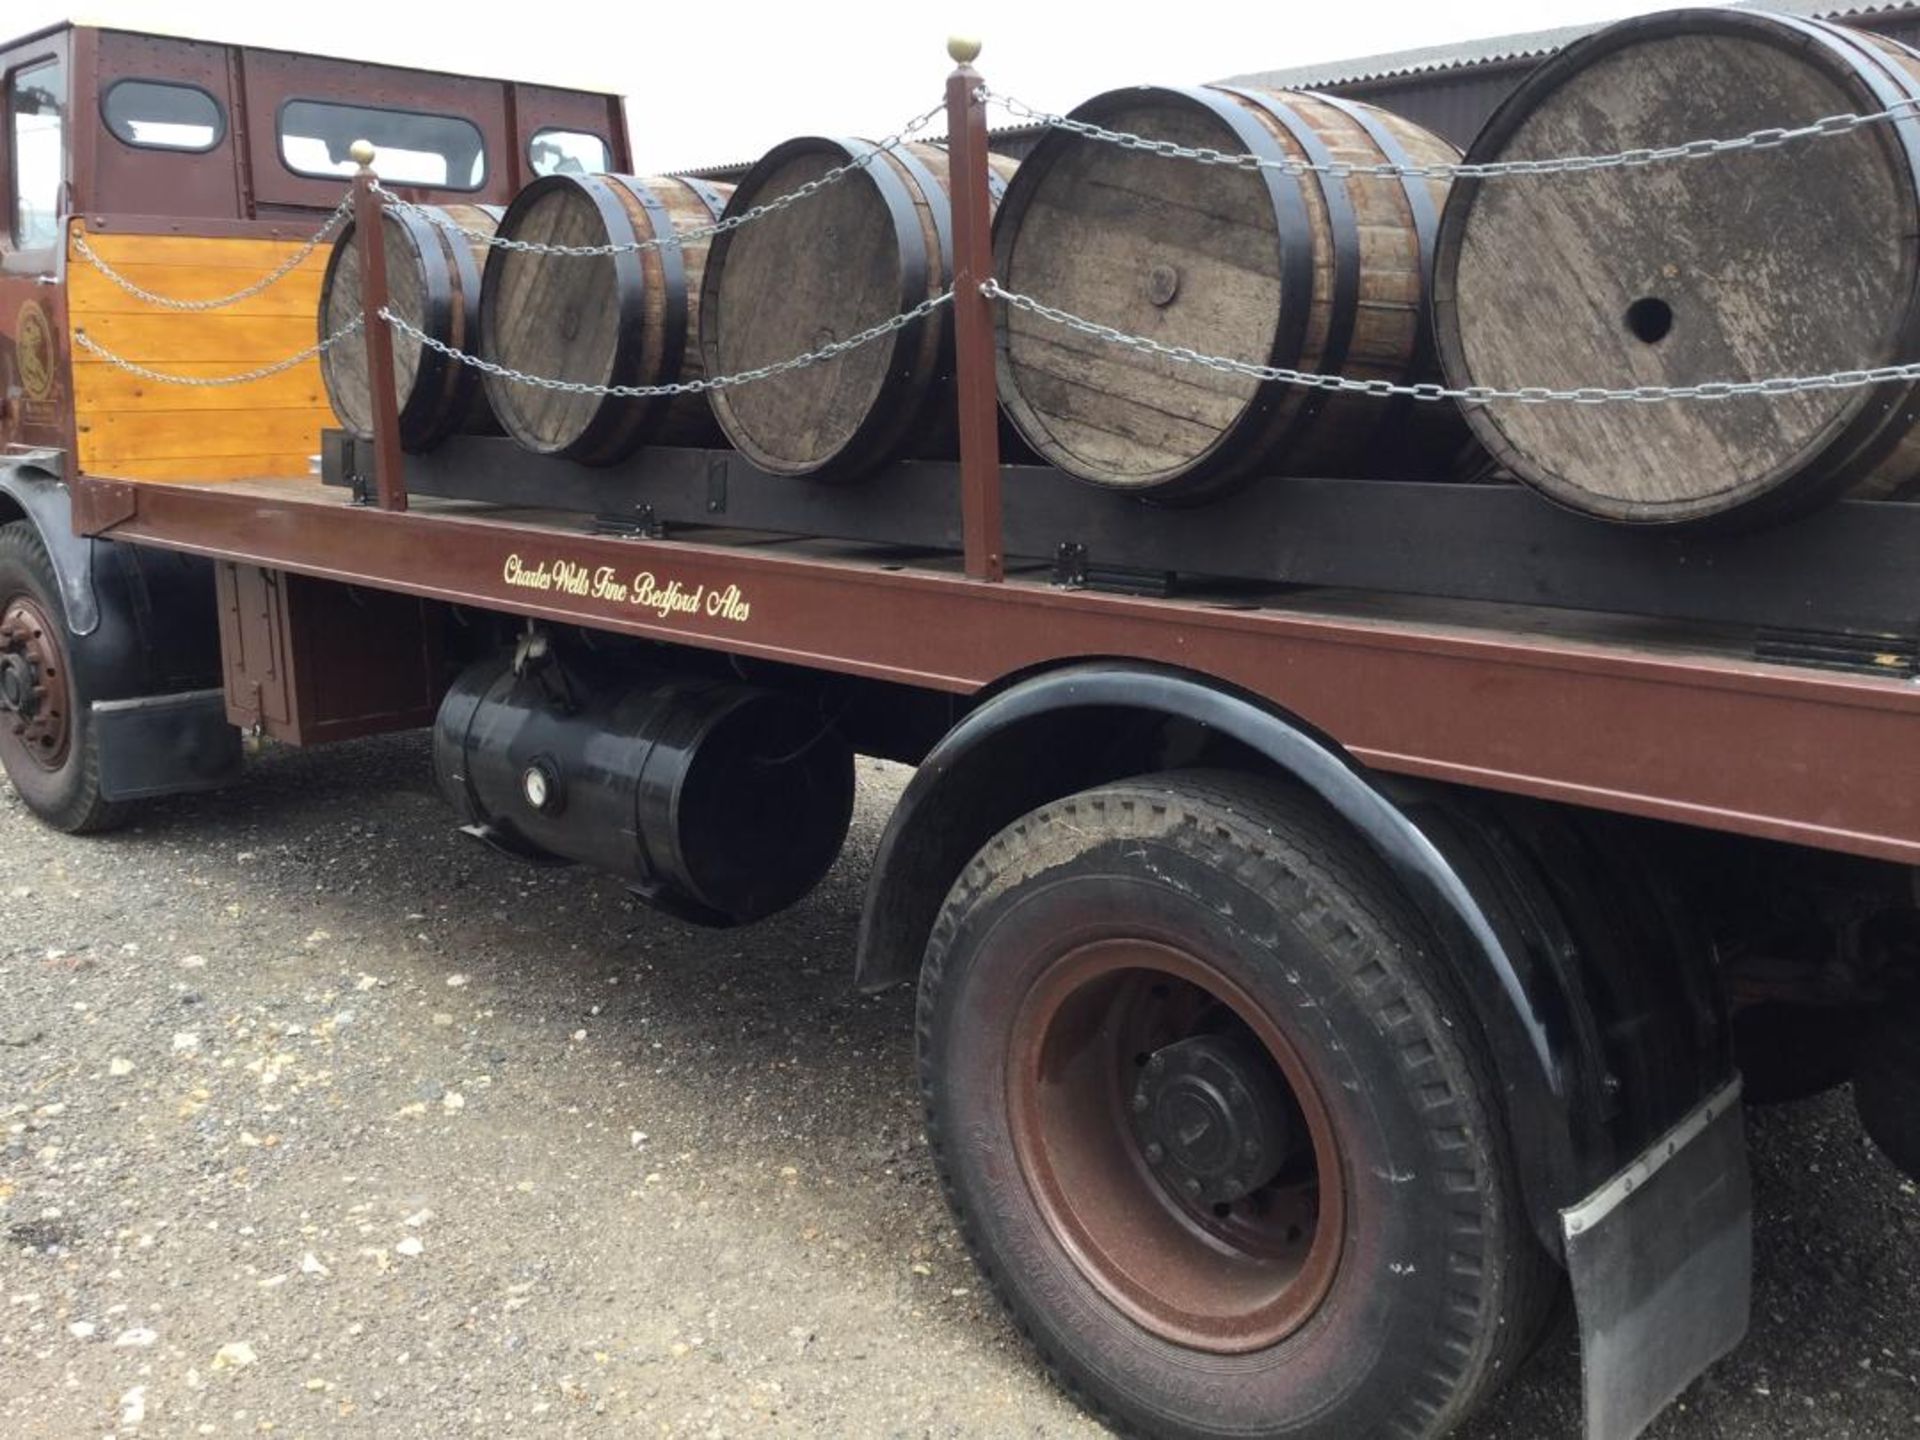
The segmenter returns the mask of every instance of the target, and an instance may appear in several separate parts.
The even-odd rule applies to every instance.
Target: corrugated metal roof
[[[1236,75],[1223,82],[1277,88],[1309,89],[1543,58],[1611,22],[1599,22],[1311,65]],[[1732,8],[1766,9],[1819,18],[1841,20],[1879,14],[1920,13],[1920,5],[1907,0],[1837,5],[1816,0],[1736,0]]]

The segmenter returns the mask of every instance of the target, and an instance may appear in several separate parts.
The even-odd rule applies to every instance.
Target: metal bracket
[[[661,540],[667,537],[666,524],[657,516],[652,503],[644,503],[631,515],[609,513],[594,516],[590,533],[599,536],[636,539]]]
[[[1085,587],[1087,583],[1087,551],[1084,545],[1073,542],[1062,542],[1055,553],[1051,583],[1057,587],[1076,589]]]
[[[1767,627],[1755,632],[1752,649],[1755,659],[1908,679],[1920,675],[1920,636],[1913,633],[1866,634]]]
[[[1058,587],[1072,589],[1090,589],[1110,593],[1159,597],[1163,598],[1172,594],[1176,586],[1176,573],[1170,570],[1095,564],[1090,557],[1087,545],[1077,542],[1064,542],[1056,548],[1052,583]]]
[[[359,441],[343,430],[325,430],[321,438],[321,475],[338,475],[349,491],[350,504],[357,506],[373,505],[377,499],[372,468],[372,452],[370,443]]]
[[[93,537],[102,535],[135,516],[138,508],[135,486],[115,481],[96,481],[73,492],[72,505],[72,521],[74,530],[81,535]]]
[[[723,515],[727,509],[727,488],[729,456],[717,453],[709,457],[707,468],[707,489],[706,510],[709,515]]]

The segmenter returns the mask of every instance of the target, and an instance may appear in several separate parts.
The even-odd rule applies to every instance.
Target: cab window
[[[65,66],[61,60],[47,60],[12,71],[7,82],[7,108],[12,181],[11,230],[16,247],[21,250],[51,249],[58,241],[60,200],[64,178],[64,138],[67,92]]]
[[[485,181],[487,171],[483,137],[474,123],[458,117],[310,100],[290,100],[280,109],[279,140],[283,162],[297,174],[322,178],[351,175],[357,168],[349,153],[355,140],[366,139],[376,148],[374,168],[382,179],[395,183],[461,190],[477,190]]]
[[[606,173],[611,167],[609,145],[599,136],[593,133],[554,128],[537,131],[529,143],[529,164],[534,173],[541,176],[557,174],[580,175]]]
[[[212,149],[224,134],[224,115],[217,99],[200,87],[178,83],[129,79],[113,83],[102,99],[102,115],[110,132],[124,143],[133,147],[203,152]]]

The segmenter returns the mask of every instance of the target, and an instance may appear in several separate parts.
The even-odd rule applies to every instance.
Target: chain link
[[[946,108],[943,103],[916,116],[864,153],[831,169],[779,197],[713,223],[635,241],[581,246],[547,244],[508,237],[463,226],[442,211],[401,199],[376,180],[373,187],[391,208],[410,214],[465,237],[469,242],[521,253],[575,257],[601,257],[680,247],[736,230],[752,222],[785,209],[869,165],[881,155],[902,146]]]
[[[1887,382],[1920,380],[1920,362],[1802,376],[1740,381],[1711,381],[1687,386],[1579,387],[1565,390],[1538,386],[1503,388],[1480,385],[1454,388],[1434,383],[1407,384],[1301,371],[1206,354],[1184,346],[1170,346],[1146,336],[1132,335],[1045,304],[1029,296],[1006,290],[990,279],[980,285],[983,294],[1072,331],[1133,350],[1227,374],[1324,391],[1433,402],[1451,400],[1471,404],[1507,401],[1529,404],[1566,403],[1593,405],[1612,403],[1657,403],[1680,400],[1714,401],[1733,398],[1859,388]]]
[[[731,375],[649,386],[603,385],[531,375],[468,353],[426,333],[387,308],[379,314],[395,331],[442,355],[510,382],[563,393],[622,398],[680,397],[728,389],[822,363],[907,327],[953,301],[951,288],[882,323],[808,353]]]
[[[122,290],[150,304],[175,311],[202,312],[224,308],[262,293],[299,268],[352,210],[353,197],[350,190],[316,232],[279,266],[254,283],[232,294],[210,299],[186,300],[163,296],[147,290],[120,273],[88,245],[84,235],[76,231],[72,236],[73,249]]]
[[[294,368],[324,353],[335,344],[360,330],[364,322],[364,316],[358,316],[314,345],[284,359],[256,369],[228,376],[197,377],[157,371],[115,354],[80,329],[74,330],[74,339],[77,344],[109,363],[127,372],[155,382],[195,388],[214,388],[254,382]]]
[[[1869,125],[1911,119],[1920,114],[1920,97],[1899,100],[1877,112],[1833,115],[1796,127],[1770,127],[1732,138],[1693,140],[1667,146],[1638,148],[1607,154],[1485,162],[1441,162],[1403,165],[1391,163],[1317,162],[1293,158],[1277,159],[1204,147],[1189,147],[1035,109],[1014,98],[991,93],[983,85],[975,91],[975,99],[993,102],[1015,117],[1129,150],[1246,170],[1272,170],[1298,177],[1311,173],[1336,178],[1419,178],[1435,180],[1486,179],[1592,172],[1641,167],[1669,161],[1696,159],[1730,153],[1772,149],[1805,139],[1851,133]]]

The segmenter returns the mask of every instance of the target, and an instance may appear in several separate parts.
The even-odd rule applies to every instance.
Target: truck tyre
[[[28,809],[53,828],[73,834],[101,832],[125,822],[129,807],[102,798],[98,746],[89,715],[89,700],[70,661],[71,643],[56,577],[42,540],[30,523],[22,521],[0,526],[0,764]]]
[[[1531,1350],[1561,1278],[1524,1214],[1490,1060],[1417,915],[1381,868],[1311,796],[1265,778],[1196,770],[1121,782],[1051,803],[1000,832],[968,865],[940,912],[925,958],[918,1004],[919,1069],[935,1160],[963,1236],[995,1291],[1060,1383],[1122,1431],[1157,1436],[1355,1440],[1443,1435]]]

